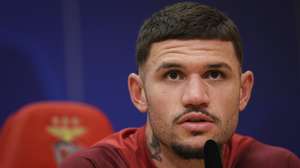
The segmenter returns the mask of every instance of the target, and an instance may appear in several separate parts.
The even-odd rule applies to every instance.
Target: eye
[[[205,78],[213,80],[219,80],[225,77],[224,73],[223,73],[220,71],[214,70],[210,70],[212,71],[208,71],[205,76]]]
[[[181,72],[177,70],[170,70],[172,71],[168,71],[164,76],[166,76],[164,77],[170,80],[179,80],[183,78],[183,76]]]

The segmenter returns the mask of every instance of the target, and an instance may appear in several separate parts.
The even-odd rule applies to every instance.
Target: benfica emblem
[[[81,147],[73,143],[74,140],[85,133],[86,129],[80,125],[79,119],[77,117],[61,116],[63,117],[55,116],[51,119],[51,123],[47,128],[47,132],[58,139],[55,143],[53,147],[54,149],[54,154],[58,165],[60,164],[62,160],[66,158],[69,155],[79,150]]]

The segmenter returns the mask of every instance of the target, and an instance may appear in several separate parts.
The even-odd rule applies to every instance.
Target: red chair
[[[40,102],[27,105],[8,118],[5,123],[0,135],[0,168],[56,168],[58,165],[65,157],[74,152],[91,145],[101,139],[113,132],[111,124],[104,114],[98,109],[92,106],[83,103],[67,102]]]

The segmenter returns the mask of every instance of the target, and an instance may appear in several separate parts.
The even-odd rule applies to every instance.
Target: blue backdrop
[[[126,127],[141,126],[145,121],[145,115],[138,112],[130,102],[127,86],[127,77],[129,73],[135,71],[135,43],[137,32],[144,19],[164,6],[179,1],[171,0],[154,0],[106,1],[92,0],[88,1],[72,0],[46,0],[42,1],[34,0],[11,0],[2,2],[0,6],[0,45],[1,101],[0,124],[2,125],[6,117],[23,105],[30,102],[44,100],[72,100],[83,101],[100,107],[111,120],[116,131]],[[300,155],[300,135],[298,130],[300,121],[300,112],[298,108],[300,88],[300,57],[299,52],[300,28],[300,8],[298,0],[269,0],[265,1],[255,0],[207,0],[202,2],[219,8],[232,17],[240,29],[245,48],[245,69],[252,69],[255,74],[255,88],[249,106],[241,115],[238,131],[255,137],[263,142],[286,147]]]

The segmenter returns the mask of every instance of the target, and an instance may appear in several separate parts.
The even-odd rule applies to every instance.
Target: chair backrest
[[[40,102],[27,105],[22,108],[7,119],[1,131],[0,138],[0,168],[56,168],[63,159],[70,154],[76,151],[89,146],[113,132],[111,124],[105,115],[97,108],[83,103],[71,102]]]

